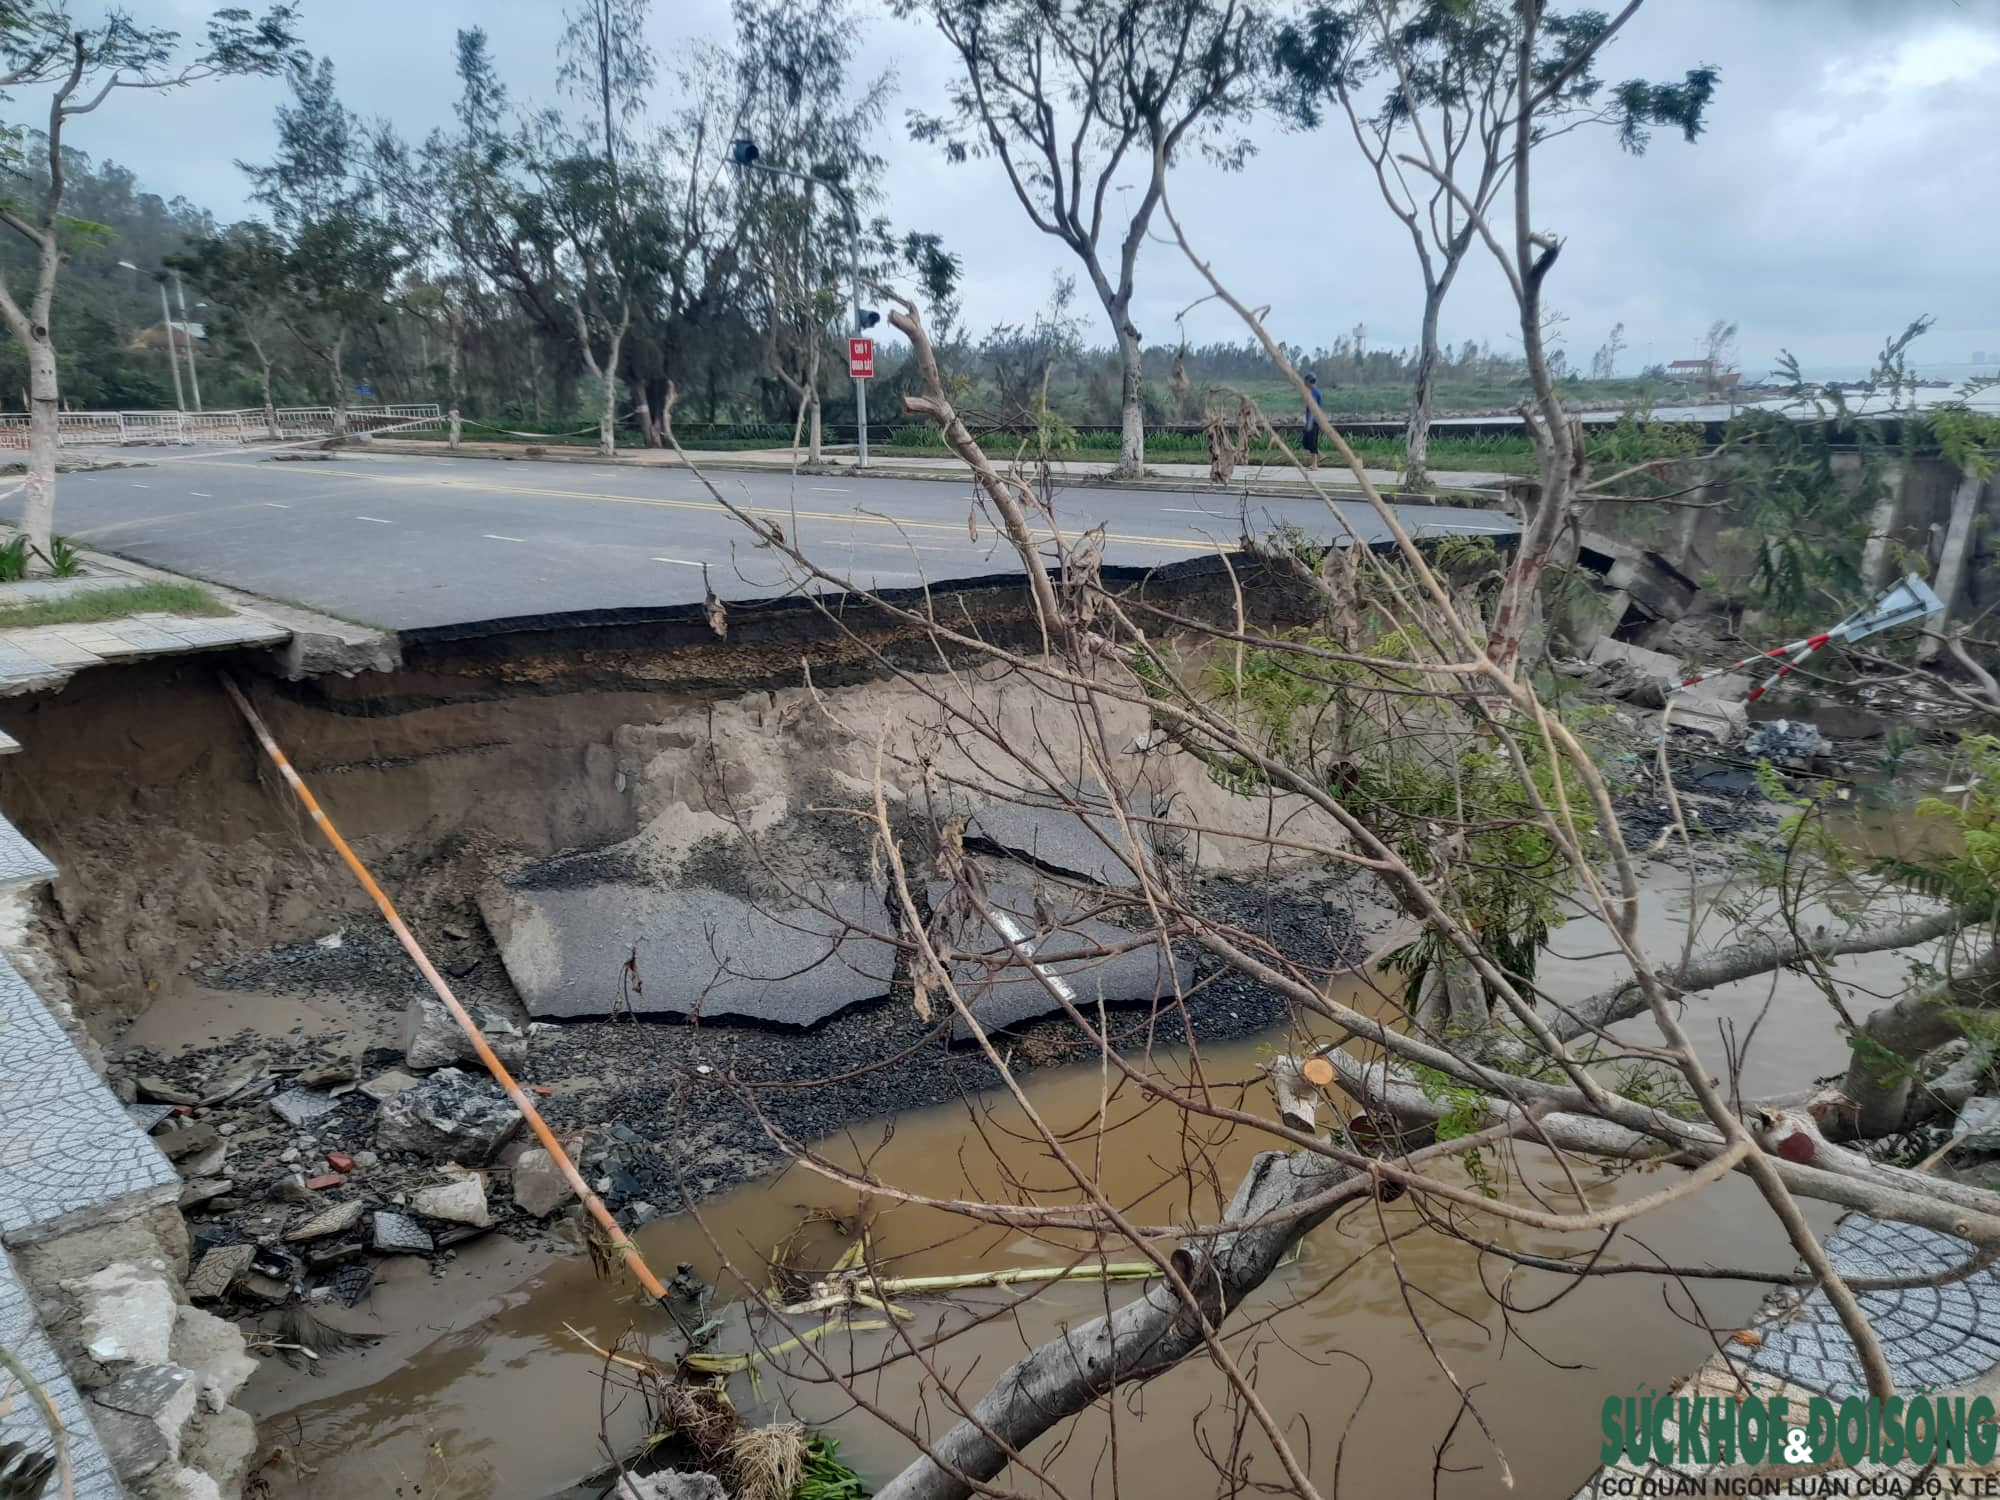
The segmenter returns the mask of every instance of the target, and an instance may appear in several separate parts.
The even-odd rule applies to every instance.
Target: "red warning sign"
[[[872,379],[874,372],[874,341],[867,337],[850,337],[849,342],[849,354],[850,376],[854,379]]]

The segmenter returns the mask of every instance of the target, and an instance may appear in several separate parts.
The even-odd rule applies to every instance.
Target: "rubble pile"
[[[262,1054],[234,1060],[217,1076],[202,1076],[213,1060],[192,1052],[173,1061],[129,1052],[110,1076],[128,1111],[185,1179],[180,1201],[192,1238],[187,1293],[197,1303],[258,1313],[296,1303],[354,1305],[371,1286],[375,1259],[395,1255],[426,1257],[440,1276],[459,1245],[497,1229],[527,1235],[574,1201],[574,1194],[546,1151],[525,1140],[524,1119],[479,1065],[459,1067],[471,1044],[434,999],[411,999],[402,1030],[405,1049],[373,1048],[357,1053],[326,1049],[284,1062]],[[595,1151],[580,1137],[569,1146],[605,1173],[606,1199],[625,1202],[628,1225],[652,1217],[652,1205],[617,1197],[635,1181],[610,1154],[618,1143],[609,1134]],[[481,1004],[471,1011],[494,1050],[515,1067],[528,1067],[530,1034],[495,1009]]]

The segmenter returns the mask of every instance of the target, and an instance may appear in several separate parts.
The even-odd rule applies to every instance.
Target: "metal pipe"
[[[510,1098],[539,1141],[650,1296],[664,1302],[668,1292],[648,1268],[640,1252],[582,1176],[531,1101],[500,1060],[403,921],[396,908],[326,815],[235,681],[223,673],[222,683],[264,750],[315,823],[379,909],[403,947],[445,1007],[470,1040],[479,1059]]]

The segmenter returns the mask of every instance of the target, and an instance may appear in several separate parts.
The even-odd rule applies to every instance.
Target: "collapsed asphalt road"
[[[369,454],[286,463],[251,455],[165,456],[142,467],[62,475],[57,506],[60,532],[86,545],[206,581],[300,604],[420,639],[541,623],[589,623],[593,614],[700,606],[705,583],[726,601],[774,597],[793,590],[782,565],[684,471]],[[968,533],[968,483],[774,474],[729,470],[712,476],[731,499],[786,528],[822,566],[870,589],[899,589],[1013,573],[1015,559],[986,523]],[[1197,563],[1243,536],[1290,523],[1329,540],[1338,530],[1320,500],[1235,496],[1207,485],[1154,489],[1077,488],[1057,495],[1057,519],[1071,533],[1106,526],[1105,563],[1111,567],[1158,568]],[[1516,525],[1503,514],[1469,509],[1398,506],[1402,522],[1418,535],[1512,534]],[[1371,545],[1387,540],[1387,530],[1365,502],[1338,503],[1352,534]],[[0,516],[17,517],[16,502],[0,504]]]

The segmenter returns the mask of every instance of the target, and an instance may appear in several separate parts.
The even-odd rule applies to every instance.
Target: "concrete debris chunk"
[[[156,1364],[131,1369],[111,1385],[92,1392],[92,1399],[102,1406],[136,1416],[154,1418],[173,1403],[191,1378],[190,1372],[171,1364]]]
[[[135,1103],[125,1105],[126,1113],[140,1129],[149,1132],[174,1113],[176,1106],[170,1103]]]
[[[1781,719],[1758,725],[1750,734],[1743,747],[1746,754],[1779,762],[1808,763],[1827,750],[1826,741],[1817,727],[1807,722]]]
[[[235,1324],[198,1308],[181,1306],[177,1313],[172,1352],[174,1361],[192,1373],[199,1385],[202,1405],[211,1413],[221,1413],[256,1371],[259,1362],[246,1351],[244,1337]]]
[[[272,1111],[288,1124],[298,1128],[321,1118],[337,1107],[337,1101],[329,1094],[321,1090],[301,1088],[293,1088],[273,1096],[268,1102]]]
[[[230,1193],[235,1187],[234,1180],[227,1178],[206,1178],[185,1182],[178,1199],[179,1206],[183,1209],[194,1208]]]
[[[491,1080],[473,1077],[455,1068],[442,1068],[414,1088],[393,1095],[381,1105],[377,1120],[376,1146],[381,1150],[410,1152],[435,1160],[487,1164],[520,1127],[522,1119],[507,1096]]]
[[[1960,1110],[1955,1133],[1966,1134],[1964,1146],[1974,1151],[2000,1152],[2000,1097],[1978,1096],[1968,1101]]]
[[[189,1157],[177,1163],[177,1168],[184,1178],[192,1179],[216,1177],[224,1175],[229,1151],[229,1142],[218,1139],[211,1147],[198,1155]]]
[[[1590,662],[1599,665],[1620,665],[1628,668],[1639,676],[1660,681],[1677,682],[1685,675],[1680,659],[1665,653],[1651,650],[1605,636],[1598,639],[1591,647]]]
[[[1748,709],[1744,703],[1694,698],[1682,694],[1672,699],[1666,720],[1671,727],[1703,736],[1718,746],[1726,748],[1740,743],[1748,731]]]
[[[546,1148],[534,1147],[522,1153],[515,1165],[512,1184],[514,1201],[523,1211],[536,1217],[546,1217],[575,1197],[575,1191]]]
[[[728,1492],[714,1475],[706,1472],[667,1470],[648,1475],[625,1474],[621,1479],[615,1500],[729,1500]]]
[[[191,1106],[199,1103],[202,1097],[198,1092],[175,1085],[157,1076],[141,1076],[136,1081],[137,1090],[142,1097],[149,1101],[171,1105]]]
[[[478,1065],[479,1059],[470,1037],[439,1001],[429,996],[415,996],[405,1005],[402,1023],[402,1044],[407,1068],[423,1071],[461,1064]],[[467,1010],[490,1048],[510,1070],[520,1065],[526,1058],[527,1039],[511,1021],[490,1007],[475,1004]]]
[[[169,1363],[176,1303],[162,1263],[114,1262],[89,1277],[64,1283],[64,1289],[76,1296],[81,1313],[81,1337],[87,1352],[102,1365],[159,1365]]]
[[[215,1127],[205,1122],[192,1122],[181,1127],[163,1132],[154,1138],[161,1151],[169,1160],[178,1162],[212,1150],[222,1140]]]
[[[476,1176],[467,1176],[456,1181],[420,1189],[411,1195],[410,1207],[416,1212],[432,1218],[483,1228],[492,1222],[483,1182]]]
[[[403,1070],[391,1070],[359,1084],[359,1092],[379,1102],[387,1099],[394,1095],[416,1087],[423,1081],[419,1078]]]
[[[341,1057],[303,1069],[295,1077],[295,1082],[302,1087],[330,1089],[335,1086],[352,1082],[357,1077],[357,1065],[352,1057]]]
[[[153,1421],[105,1407],[99,1407],[91,1413],[91,1425],[99,1437],[118,1477],[128,1484],[135,1484],[167,1464],[172,1454],[164,1434]]]
[[[257,1271],[252,1271],[242,1278],[240,1288],[245,1294],[273,1306],[282,1304],[291,1297],[291,1288],[286,1282]]]
[[[284,1234],[284,1240],[289,1243],[298,1243],[341,1233],[357,1224],[366,1207],[359,1199],[337,1204],[309,1216]]]

